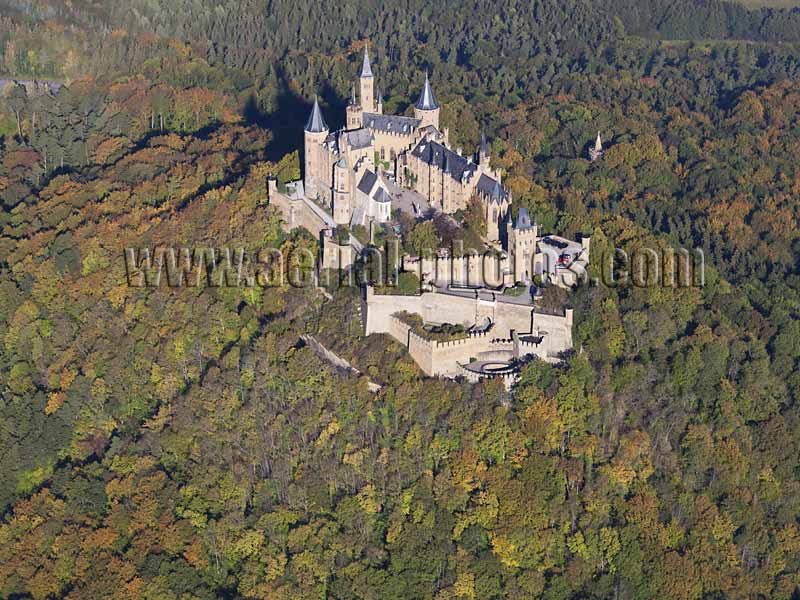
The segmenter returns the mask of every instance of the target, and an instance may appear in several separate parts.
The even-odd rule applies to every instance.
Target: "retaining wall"
[[[268,201],[269,205],[277,207],[280,211],[285,222],[290,230],[296,227],[303,227],[318,237],[323,230],[329,229],[329,225],[307,205],[305,201],[301,199],[292,199],[277,189],[277,182],[273,179],[268,179]]]
[[[460,374],[460,365],[467,363],[473,358],[508,360],[510,356],[518,357],[533,354],[545,360],[554,360],[557,354],[572,347],[572,311],[568,310],[564,316],[535,313],[533,307],[492,301],[486,301],[439,293],[424,293],[418,296],[376,295],[372,286],[367,286],[363,306],[366,336],[375,333],[387,333],[407,348],[412,357],[427,375],[453,377]],[[469,326],[487,317],[491,318],[493,325],[489,331],[471,334],[465,338],[448,341],[428,340],[414,333],[409,326],[393,315],[403,311],[420,315],[425,322],[444,323],[460,323]],[[538,344],[522,341],[518,335],[541,335],[542,341]]]
[[[421,279],[442,286],[453,284],[487,287],[494,288],[503,284],[512,285],[514,277],[510,270],[510,263],[507,256],[498,257],[493,255],[468,255],[460,257],[443,256],[439,257],[417,257],[405,255],[403,259],[403,269],[414,273]]]

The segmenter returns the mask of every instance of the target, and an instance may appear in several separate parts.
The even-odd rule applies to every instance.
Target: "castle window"
[[[381,146],[380,152],[380,156],[381,160],[384,160],[385,158],[385,149],[382,147]]]
[[[497,208],[494,208],[493,211],[493,221],[496,222],[497,222],[498,218],[498,213]]]
[[[390,153],[390,157],[392,161],[396,160],[396,154],[394,150],[391,150]]]

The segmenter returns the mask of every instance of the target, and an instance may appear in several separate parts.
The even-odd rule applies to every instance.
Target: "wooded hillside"
[[[409,0],[398,5],[263,3],[151,2],[108,8],[105,3],[3,2],[0,44],[4,73],[23,79],[49,77],[69,84],[55,97],[9,88],[0,107],[0,596],[12,598],[500,599],[505,598],[796,598],[800,579],[800,239],[800,146],[797,30],[732,39],[750,28],[728,4],[703,4],[688,29],[664,17],[658,2],[621,4],[445,2],[433,5]],[[330,289],[331,299],[311,288],[130,287],[126,281],[125,247],[201,246],[316,248],[317,241],[300,231],[287,233],[264,199],[267,173],[285,181],[299,177],[298,144],[312,93],[321,91],[326,119],[335,125],[367,38],[389,110],[405,110],[428,67],[454,144],[473,149],[485,124],[504,183],[547,231],[592,234],[593,256],[610,247],[701,247],[707,260],[705,288],[586,287],[569,298],[576,310],[576,353],[561,367],[531,363],[511,394],[491,382],[479,385],[426,379],[399,346],[385,338],[360,336],[357,289]],[[310,333],[366,374],[362,379],[336,372],[299,340]],[[590,164],[586,151],[599,129],[607,145],[604,160]],[[729,21],[718,28],[707,20],[720,9]],[[728,40],[664,43],[658,37]],[[376,395],[367,390],[367,378],[384,385]],[[789,24],[795,13],[769,13]]]

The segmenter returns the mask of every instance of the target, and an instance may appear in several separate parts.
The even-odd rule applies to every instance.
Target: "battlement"
[[[435,348],[449,348],[466,345],[477,340],[483,340],[488,338],[488,332],[469,332],[467,337],[444,341],[432,340]]]
[[[413,137],[415,131],[416,130],[412,129],[406,132],[399,130],[389,130],[379,129],[367,126],[365,127],[376,133],[382,136],[388,136],[398,138],[406,138],[410,141]]]
[[[506,254],[481,254],[468,252],[461,256],[453,256],[444,253],[428,256],[421,256],[406,255],[402,257],[403,269],[416,273],[421,280],[425,278],[430,282],[440,286],[456,284],[494,288],[504,284],[509,285],[513,283],[511,279],[510,262]]]
[[[454,377],[459,375],[459,366],[474,359],[503,361],[530,355],[534,355],[544,360],[555,361],[560,353],[572,347],[572,311],[568,309],[564,315],[539,314],[529,305],[495,301],[485,301],[480,298],[454,294],[426,292],[414,296],[392,295],[376,295],[373,288],[367,287],[365,291],[364,315],[367,335],[374,333],[386,333],[403,345],[414,360],[427,375]],[[424,321],[437,323],[456,322],[467,326],[488,320],[493,325],[485,331],[473,331],[458,339],[440,341],[411,330],[412,326],[395,315],[403,311],[419,315]]]

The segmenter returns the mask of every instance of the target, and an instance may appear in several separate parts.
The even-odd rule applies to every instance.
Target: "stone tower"
[[[500,240],[500,227],[501,223],[506,217],[511,200],[510,193],[507,198],[499,181],[495,180],[494,185],[489,195],[486,199],[487,204],[486,219],[486,239],[491,240]]]
[[[338,224],[349,224],[351,213],[351,193],[350,170],[345,159],[341,158],[334,166],[333,207],[333,213],[334,221]]]
[[[361,107],[363,112],[371,113],[375,113],[374,92],[374,79],[368,55],[368,51],[365,46],[362,68],[360,75],[360,89]]]
[[[322,155],[322,145],[330,131],[324,120],[317,99],[315,95],[314,105],[304,129],[304,184],[306,197],[312,198],[325,195],[327,190],[320,189],[320,181],[324,181],[322,170],[323,166]]]
[[[597,137],[595,141],[594,147],[589,149],[589,156],[591,163],[602,158],[604,153],[600,132],[598,131]]]
[[[527,208],[520,207],[516,221],[512,224],[510,217],[508,223],[508,248],[515,282],[526,282],[531,280],[535,274],[534,267],[534,260],[536,249],[536,242],[538,235],[538,227],[536,223],[532,223]]]
[[[363,122],[362,118],[363,112],[357,100],[355,86],[354,84],[351,98],[346,109],[346,120],[347,122],[346,127],[348,130],[352,130],[360,128],[363,126]]]
[[[436,100],[430,85],[428,75],[426,71],[425,83],[417,101],[414,105],[415,118],[419,119],[421,122],[419,127],[422,128],[428,125],[433,125],[438,131],[439,127],[439,113],[440,107]]]

